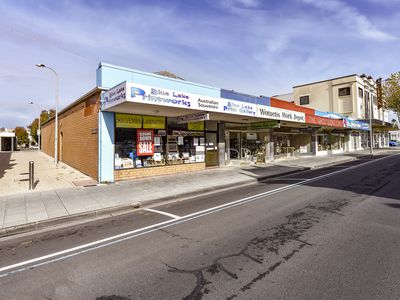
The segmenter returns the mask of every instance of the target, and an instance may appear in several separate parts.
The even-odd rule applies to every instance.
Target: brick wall
[[[114,177],[115,181],[119,181],[123,180],[140,178],[153,176],[166,175],[197,171],[205,169],[205,163],[196,163],[192,164],[171,165],[154,167],[132,169],[118,170],[114,170]]]
[[[41,151],[52,157],[54,157],[54,121],[50,121],[52,122],[47,123],[41,127]]]
[[[59,147],[58,156],[59,160],[65,163],[98,181],[98,116],[100,96],[100,90],[89,96],[59,115],[59,134],[58,141]],[[54,158],[54,120],[42,125],[42,151]]]

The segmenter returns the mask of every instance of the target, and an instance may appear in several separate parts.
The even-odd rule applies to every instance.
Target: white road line
[[[213,213],[221,211],[228,208],[233,207],[257,200],[263,197],[275,194],[298,187],[302,185],[329,177],[379,161],[399,154],[393,154],[374,160],[370,160],[364,163],[340,170],[305,180],[301,182],[293,184],[258,194],[221,205],[183,216],[178,219],[174,219],[155,224],[120,234],[92,242],[36,258],[0,268],[0,278],[35,267],[51,263],[104,247],[150,233],[162,228],[173,226],[179,224]],[[48,261],[43,261],[48,259]]]
[[[170,213],[165,212],[158,210],[147,208],[143,209],[143,210],[151,212],[160,214],[170,217],[174,219],[181,219],[181,217]]]

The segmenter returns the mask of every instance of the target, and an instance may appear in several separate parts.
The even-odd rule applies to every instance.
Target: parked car
[[[389,146],[394,146],[392,147],[398,146],[398,142],[395,140],[390,140],[389,142]]]

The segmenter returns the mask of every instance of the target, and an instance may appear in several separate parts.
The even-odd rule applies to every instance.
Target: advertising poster
[[[138,129],[137,132],[137,155],[140,156],[152,156],[154,153],[153,132],[153,130],[142,130]]]

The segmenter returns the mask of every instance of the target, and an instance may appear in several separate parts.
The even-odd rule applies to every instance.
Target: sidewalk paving
[[[199,194],[209,191],[246,184],[254,183],[263,179],[314,168],[343,163],[369,154],[368,150],[325,157],[305,157],[275,161],[264,166],[230,166],[189,173],[175,175],[154,177],[121,182],[113,184],[90,187],[56,187],[51,190],[45,190],[37,192],[19,193],[0,196],[0,236],[31,230],[56,223],[83,217],[92,218],[98,215],[131,209],[138,203],[143,204]]]
[[[35,191],[44,191],[74,187],[75,186],[74,182],[93,181],[91,178],[68,166],[61,162],[59,162],[58,167],[55,168],[53,158],[43,153],[36,150],[21,150],[23,151],[7,152],[0,152],[0,196],[5,196],[20,193],[25,193],[29,191],[29,161],[34,161],[35,175]]]

